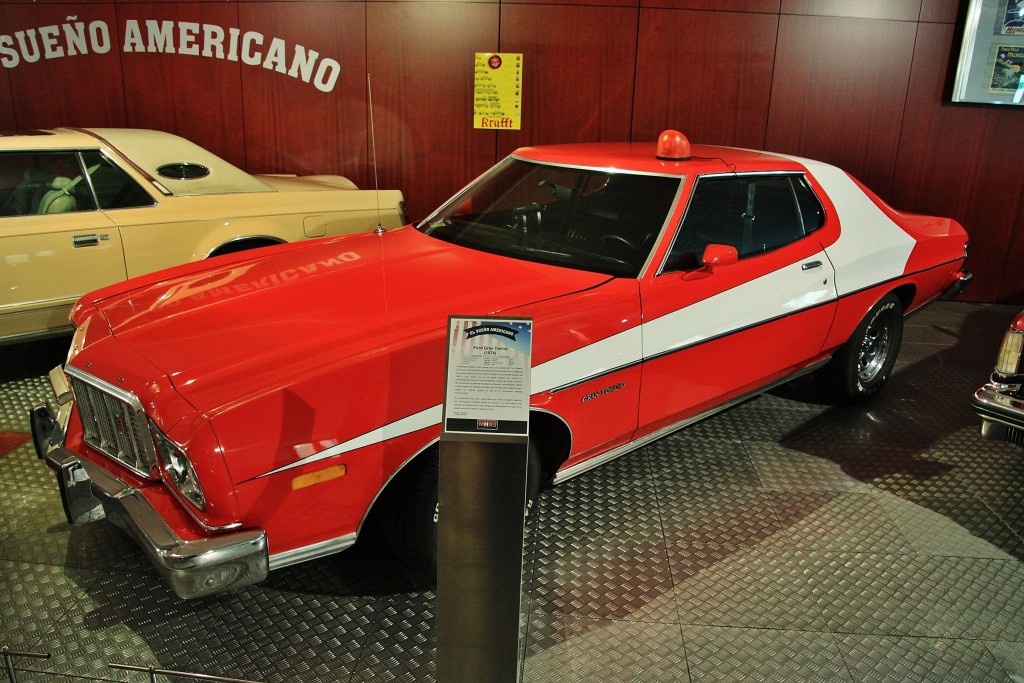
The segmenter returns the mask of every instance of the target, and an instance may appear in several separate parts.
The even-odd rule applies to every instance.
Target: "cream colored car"
[[[0,344],[70,331],[68,312],[79,295],[105,285],[170,266],[230,252],[305,239],[400,226],[406,223],[402,192],[395,190],[360,190],[343,176],[250,175],[184,138],[161,132],[135,129],[58,129],[0,136]]]

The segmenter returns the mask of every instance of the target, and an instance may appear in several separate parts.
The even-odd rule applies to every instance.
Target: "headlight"
[[[1024,332],[1012,329],[1007,331],[1003,339],[999,352],[995,369],[995,379],[1004,383],[1020,383],[1022,379],[1020,375],[1021,355],[1024,348]]]
[[[200,509],[205,511],[206,501],[194,468],[184,451],[168,438],[151,422],[151,427],[157,451],[163,470],[177,491]]]

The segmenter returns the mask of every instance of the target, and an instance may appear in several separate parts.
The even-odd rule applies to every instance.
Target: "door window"
[[[85,175],[78,153],[63,151],[0,152],[0,216],[21,216],[39,214],[50,214],[92,210],[96,208],[88,183],[83,181]]]
[[[86,151],[83,155],[100,208],[104,210],[148,206],[154,206],[155,200],[123,170],[103,154],[97,151]]]
[[[761,254],[790,244],[821,227],[824,222],[824,211],[803,175],[772,175],[720,176],[699,178],[664,269],[670,272],[700,267],[704,250],[708,244],[720,244],[735,247],[741,259]]]

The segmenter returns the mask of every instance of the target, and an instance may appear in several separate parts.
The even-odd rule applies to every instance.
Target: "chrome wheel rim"
[[[892,325],[888,318],[881,317],[873,322],[865,332],[858,351],[858,378],[862,384],[869,382],[879,375],[888,357],[892,338]]]

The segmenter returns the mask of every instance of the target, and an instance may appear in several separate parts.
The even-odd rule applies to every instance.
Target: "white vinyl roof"
[[[276,192],[274,187],[240,169],[187,139],[165,132],[143,129],[93,128],[84,130],[110,146],[123,157],[131,161],[175,195],[197,195],[262,192]],[[209,174],[204,177],[184,179],[160,173],[160,167],[174,164],[199,165],[209,170]]]

